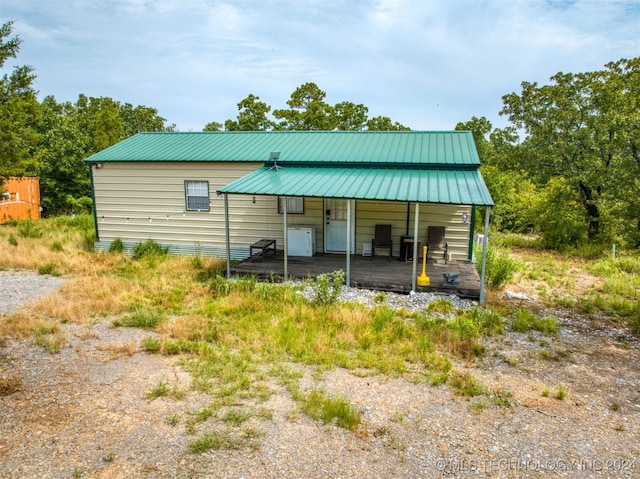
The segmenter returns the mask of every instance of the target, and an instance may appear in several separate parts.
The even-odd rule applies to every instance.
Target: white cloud
[[[518,89],[522,80],[544,82],[557,71],[591,71],[619,58],[637,56],[640,49],[640,8],[634,0],[587,0],[565,1],[523,0],[360,0],[223,0],[111,0],[103,3],[90,0],[3,0],[3,18],[14,18],[23,43],[17,62],[34,66],[41,95],[54,94],[59,100],[75,100],[80,93],[155,107],[163,116],[184,130],[201,129],[206,122],[236,117],[236,104],[251,92],[276,108],[282,108],[295,88],[310,80],[326,91],[328,102],[347,100],[368,105],[370,116],[384,115],[415,128],[452,128],[456,122],[483,115],[497,122],[502,95]]]

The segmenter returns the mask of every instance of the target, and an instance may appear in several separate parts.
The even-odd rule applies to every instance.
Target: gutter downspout
[[[471,213],[470,230],[469,238],[468,259],[473,260],[474,241],[475,221],[476,205],[472,205]]]
[[[485,281],[486,265],[487,249],[488,237],[489,219],[491,206],[486,206],[485,215],[485,220],[483,242],[482,262],[480,284],[480,294],[479,301],[481,305],[484,305],[486,301],[485,294]]]
[[[225,227],[226,254],[227,279],[231,279],[231,260],[230,245],[229,222],[228,197],[228,193],[224,193],[224,205]]]

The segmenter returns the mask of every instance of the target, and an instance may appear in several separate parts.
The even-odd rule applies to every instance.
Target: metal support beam
[[[417,265],[418,251],[418,247],[419,215],[419,203],[415,202],[415,208],[413,244],[413,254],[412,277],[412,291],[416,291]]]
[[[346,238],[347,238],[346,245],[346,274],[345,283],[348,288],[350,285],[350,269],[351,243],[350,239],[351,231],[351,200],[347,200],[347,217]]]
[[[479,304],[484,305],[486,300],[485,295],[485,281],[486,265],[487,249],[488,237],[489,219],[491,206],[486,206],[485,215],[484,233],[483,240],[482,257],[482,261],[480,283],[480,289]]]
[[[228,196],[225,192],[224,197],[224,205],[225,227],[226,254],[227,278],[230,279],[231,277],[231,261],[230,244],[229,221]]]
[[[288,197],[283,197],[283,212],[284,234],[284,281],[288,281],[288,239],[287,235],[288,225],[288,220],[287,209]]]

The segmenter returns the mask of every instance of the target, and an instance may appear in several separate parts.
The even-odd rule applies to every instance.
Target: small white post
[[[614,244],[612,244],[612,259],[615,259],[616,247],[616,245]]]

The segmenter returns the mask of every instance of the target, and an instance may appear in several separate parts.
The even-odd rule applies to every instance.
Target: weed
[[[619,403],[615,402],[614,402],[610,404],[610,409],[615,412],[619,411],[621,407],[620,407]]]
[[[524,308],[519,308],[516,312],[515,317],[512,323],[512,329],[518,332],[526,332],[532,330],[536,330],[548,335],[555,335],[558,329],[556,320],[551,317],[539,318],[532,312]]]
[[[108,251],[110,253],[122,253],[124,250],[124,245],[121,239],[120,238],[116,238],[109,244]]]
[[[499,289],[509,282],[520,268],[520,266],[518,262],[510,258],[508,253],[496,246],[489,244],[487,248],[486,259],[486,279],[488,286],[495,289]],[[476,258],[482,258],[482,251],[480,247],[476,247],[476,251],[474,253]],[[482,261],[478,261],[478,269],[480,270]]]
[[[75,478],[80,478],[84,475],[84,471],[83,468],[76,466],[74,466],[72,473],[72,477]]]
[[[550,360],[551,358],[549,351],[542,349],[543,350],[539,350],[538,354],[541,359],[546,360]]]
[[[624,424],[618,422],[614,427],[614,430],[621,432],[625,430],[626,429],[624,425]]]
[[[167,423],[172,426],[175,426],[179,424],[180,422],[180,415],[176,413],[172,414],[167,420]]]
[[[511,402],[513,398],[513,393],[504,389],[495,389],[491,394],[491,399],[494,404],[499,407],[504,407],[506,408],[511,407]]]
[[[256,438],[260,437],[262,433],[252,428],[248,428],[240,433],[235,433],[229,430],[220,431],[216,430],[205,433],[202,437],[191,442],[188,447],[189,452],[196,454],[200,454],[212,450],[238,450],[253,445]]]
[[[341,269],[332,273],[325,273],[318,275],[315,281],[311,282],[311,287],[314,293],[314,297],[316,302],[327,305],[336,303],[341,293],[345,278],[345,274]]]
[[[386,302],[387,297],[386,293],[382,292],[377,292],[374,296],[373,301],[374,299],[374,303],[378,303],[377,304]]]
[[[60,276],[60,274],[52,263],[47,264],[39,267],[38,270],[38,274],[43,275]]]
[[[542,391],[541,394],[543,397],[549,397],[550,395],[550,391],[549,389],[545,387]]]
[[[554,397],[559,400],[564,400],[566,397],[568,393],[567,389],[563,386],[559,386],[558,389],[557,389]]]
[[[142,243],[139,243],[134,246],[132,250],[132,259],[149,259],[157,257],[166,256],[169,252],[169,248],[160,246],[156,241],[149,239]]]
[[[166,319],[166,315],[164,312],[153,310],[137,310],[119,319],[115,320],[111,323],[115,326],[120,326],[140,328],[142,329],[151,330],[155,329],[160,323]]]
[[[59,241],[54,241],[51,245],[50,250],[56,252],[62,252],[63,250],[63,246],[61,242]]]
[[[12,246],[17,247],[18,245],[18,243],[14,235],[12,234],[11,233],[8,237],[8,243]]]
[[[36,329],[34,339],[35,344],[42,347],[52,354],[59,353],[62,347],[66,342],[66,339],[57,326],[42,324]]]
[[[439,313],[447,315],[453,312],[455,308],[453,302],[446,298],[439,298],[434,301],[430,302],[427,306],[427,312],[431,313],[431,314],[435,313]]]
[[[111,462],[115,460],[116,456],[115,452],[112,451],[106,454],[102,457],[103,461],[107,462]]]
[[[459,371],[455,371],[450,379],[451,384],[459,394],[468,397],[474,397],[484,394],[488,391],[485,386],[481,384],[478,380],[468,373]]]
[[[151,391],[145,393],[145,397],[152,400],[161,397],[165,397],[170,394],[171,390],[168,384],[163,381],[161,381],[153,387]]]
[[[19,221],[17,225],[17,231],[20,237],[25,238],[37,239],[42,238],[43,234],[43,229],[33,220],[29,219]]]
[[[224,416],[222,420],[235,426],[239,426],[248,420],[252,416],[249,412],[236,409],[230,409]]]
[[[308,394],[303,396],[303,411],[315,419],[320,419],[325,423],[331,423],[335,421],[336,425],[345,429],[354,430],[358,427],[361,421],[361,413],[354,407],[349,402],[346,398],[340,397],[336,398],[327,396],[321,389],[313,389]]]

